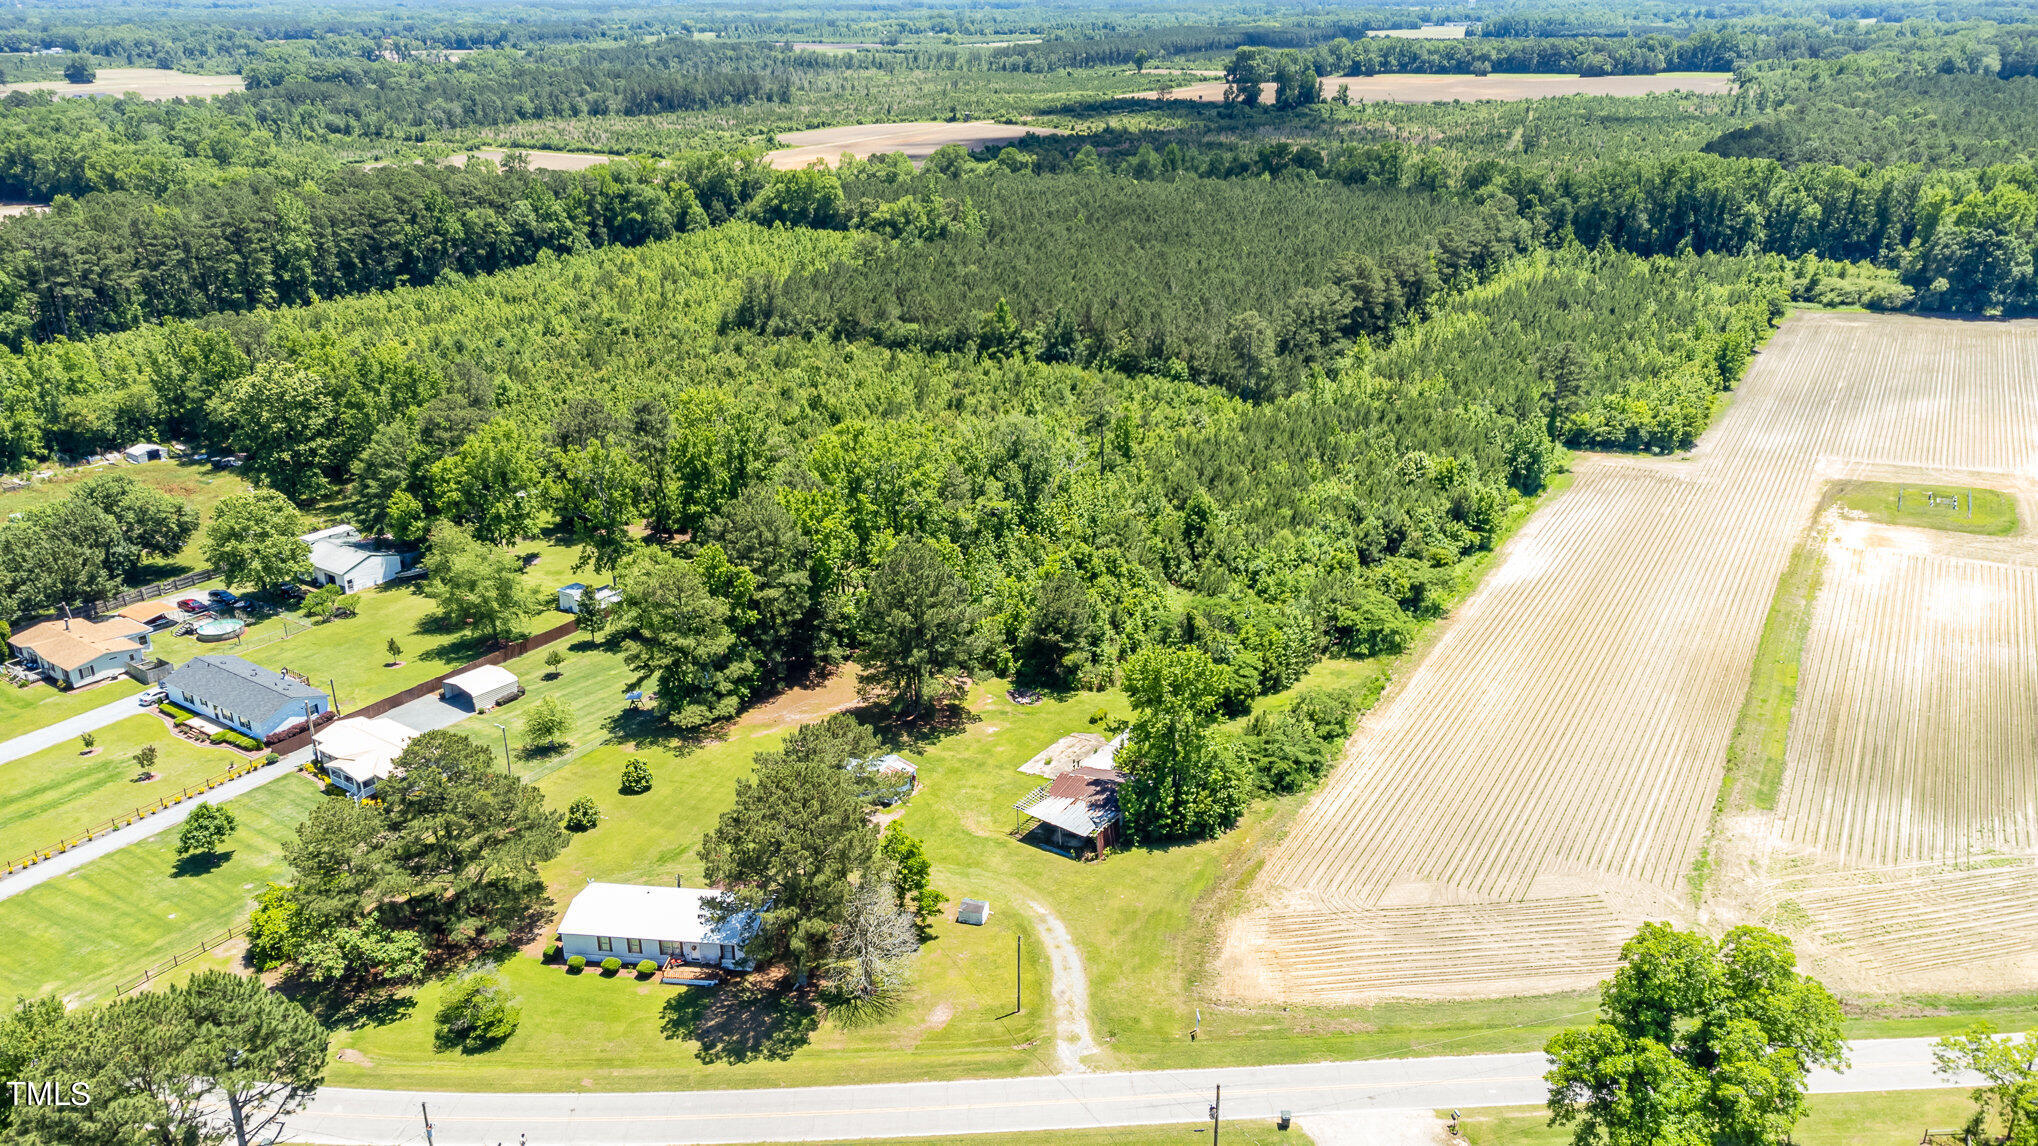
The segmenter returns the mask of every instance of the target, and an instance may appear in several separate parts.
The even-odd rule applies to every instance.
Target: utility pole
[[[1212,1133],[1211,1146],[1218,1146],[1220,1129],[1221,1101],[1221,1085],[1217,1085],[1215,1089],[1215,1097],[1209,1109],[1212,1126]]]
[[[1022,955],[1023,937],[1015,933],[1015,1014],[1023,1010],[1023,964]]]
[[[498,728],[502,734],[504,748],[506,773],[514,775],[511,763],[510,743],[508,738],[506,726],[495,722],[494,726]]]
[[[426,1138],[427,1146],[432,1146],[433,1140],[433,1128],[430,1120],[428,1107],[425,1103],[421,1101],[421,1109],[424,1119],[424,1129]]]
[[[329,677],[329,687],[332,706],[335,715],[339,714],[340,706],[340,702],[335,681]]]

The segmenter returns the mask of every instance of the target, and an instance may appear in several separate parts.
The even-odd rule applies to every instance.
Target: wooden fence
[[[85,616],[94,617],[103,612],[111,612],[162,595],[184,589],[211,579],[218,575],[216,570],[207,568],[83,605],[80,610]]]
[[[180,792],[162,797],[155,802],[111,818],[77,835],[60,840],[7,863],[0,875],[9,875],[49,860],[76,847],[151,816],[264,766],[260,759],[249,761],[226,772],[185,788]]]
[[[237,935],[244,934],[246,930],[244,925],[229,928],[218,936],[202,942],[191,949],[180,952],[169,959],[147,968],[140,976],[131,982],[116,985],[114,995],[117,999],[143,987],[157,976],[210,951]]]
[[[374,717],[423,697],[437,693],[445,680],[476,668],[491,665],[499,665],[569,636],[578,631],[578,623],[576,618],[547,631],[509,642],[497,649],[459,667],[449,670],[404,690],[352,710],[347,715],[351,717]],[[273,745],[270,750],[280,755],[286,755],[311,745],[311,733],[307,731]]]

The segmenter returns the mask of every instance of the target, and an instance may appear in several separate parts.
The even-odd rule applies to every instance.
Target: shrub
[[[524,726],[525,741],[532,749],[544,749],[556,747],[563,743],[571,727],[572,717],[565,704],[556,696],[546,696],[537,703],[526,716]]]
[[[567,962],[570,971],[577,973],[582,971],[586,964],[586,957],[577,954],[570,957]]]
[[[1109,712],[1107,708],[1100,707],[1093,712],[1089,718],[1089,723],[1093,725],[1105,724],[1109,719]]]
[[[565,819],[565,826],[569,831],[580,832],[591,830],[599,824],[600,812],[597,804],[590,797],[582,797],[575,800],[570,806]]]
[[[549,943],[545,946],[543,956],[543,961],[548,963],[554,961],[558,956],[560,948],[560,944],[556,943]]]
[[[623,765],[620,786],[622,792],[626,794],[639,794],[650,790],[653,782],[652,774],[647,762],[640,758],[632,758]]]
[[[647,977],[654,974],[657,970],[657,965],[653,960],[645,959],[639,962],[636,967],[636,972],[639,976],[643,976]]]
[[[92,750],[96,745],[96,733],[88,731],[80,735],[80,742],[86,750]]]
[[[611,956],[603,960],[601,967],[602,971],[607,974],[613,974],[619,971],[621,967],[621,960],[615,956]]]
[[[556,647],[549,651],[544,660],[547,667],[556,675],[566,659],[563,651]]]
[[[336,605],[343,595],[342,589],[337,584],[328,584],[319,587],[307,596],[301,606],[301,611],[304,616],[316,618],[329,616]]]
[[[333,602],[334,613],[345,612],[352,615],[358,613],[360,598],[359,594],[350,593],[340,597]]]
[[[515,1032],[521,1021],[521,1003],[497,975],[493,965],[484,963],[454,979],[445,989],[434,1020],[436,1037],[441,1046],[485,1047],[499,1043]]]

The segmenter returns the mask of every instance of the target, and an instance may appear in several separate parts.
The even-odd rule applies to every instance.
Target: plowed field
[[[923,161],[941,147],[954,142],[972,150],[1012,142],[1030,134],[1064,134],[1057,129],[984,122],[961,123],[917,122],[852,126],[780,133],[777,140],[786,146],[766,154],[765,162],[779,169],[799,169],[819,159],[832,168],[844,152],[862,159],[878,153],[903,152],[915,163]]]
[[[1793,317],[1763,351],[1729,408],[1687,459],[1584,458],[1574,487],[1530,520],[1399,690],[1376,708],[1263,872],[1223,951],[1222,984],[1234,995],[1332,1002],[1399,996],[1497,995],[1591,985],[1611,966],[1619,942],[1640,919],[1691,916],[1686,876],[1704,844],[1736,714],[1777,580],[1833,478],[1955,471],[1986,487],[2038,475],[2038,323],[1965,323],[1919,318],[1824,314]],[[1825,782],[1862,806],[1842,838],[1868,855],[1911,854],[1958,831],[1894,814],[1895,777],[1874,784],[1830,768]],[[1918,656],[1976,660],[1947,635]],[[2014,761],[1992,761],[1994,791],[2009,799]],[[2012,615],[1989,623],[2028,642],[2032,624]],[[2020,735],[2013,723],[1976,734],[1976,746]],[[1819,786],[1790,769],[1786,802]],[[1989,685],[1991,697],[2013,696],[2026,673]],[[1967,539],[1962,545],[2012,545],[2017,539]],[[1816,633],[1805,660],[1852,654],[1817,651]]]

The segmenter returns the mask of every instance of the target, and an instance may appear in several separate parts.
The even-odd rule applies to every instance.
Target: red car
[[[211,612],[211,607],[208,603],[195,598],[188,598],[177,601],[177,607],[181,610],[194,613]]]

